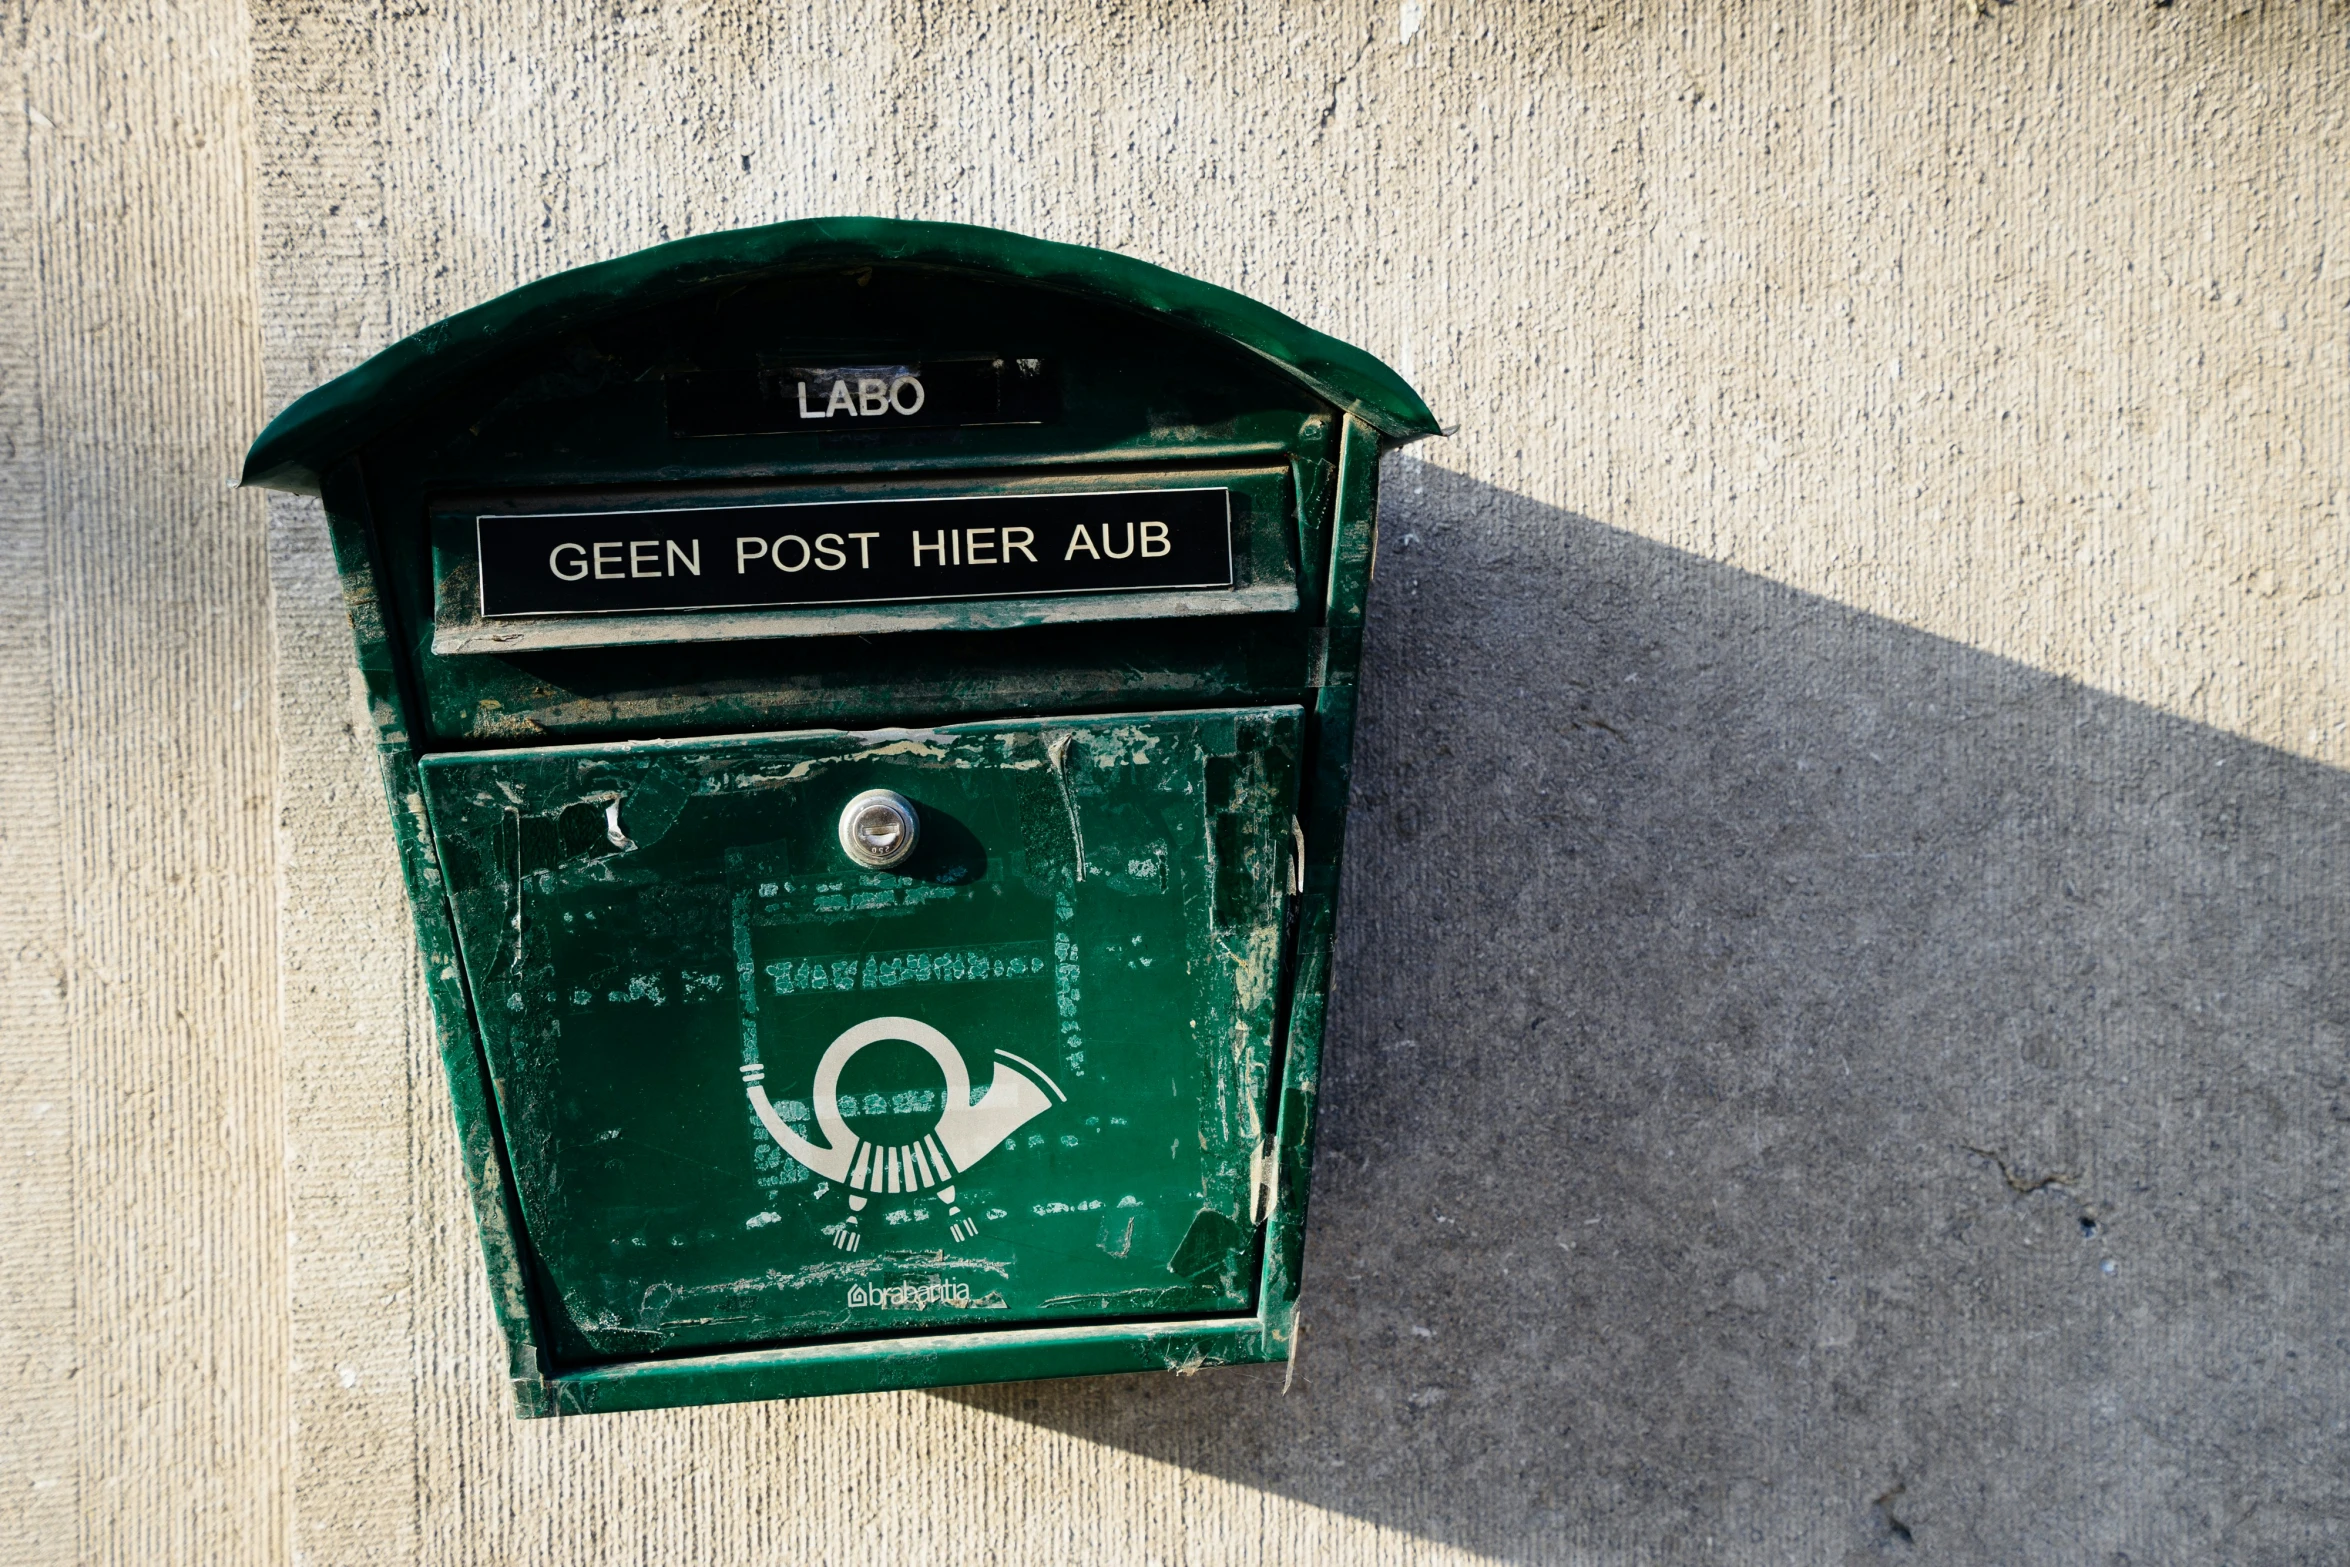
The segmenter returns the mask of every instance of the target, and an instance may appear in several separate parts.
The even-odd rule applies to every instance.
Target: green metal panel
[[[1421,402],[1382,365],[1239,297],[1111,255],[957,227],[832,219],[684,242],[534,284],[401,343],[281,415],[248,457],[248,481],[324,494],[518,1409],[532,1416],[1273,1359],[1292,1353],[1380,451],[1436,427]],[[475,540],[501,521],[898,502],[1026,520],[1150,496],[1220,492],[1232,567],[1135,583],[816,604],[754,593],[724,612],[629,605],[606,621],[491,614]],[[845,798],[872,786],[898,790],[930,826],[915,858],[884,872],[849,866],[832,828]],[[864,368],[908,377],[896,419],[854,424],[844,388]],[[868,412],[891,383],[856,381]]]
[[[961,726],[909,734],[772,736],[428,758],[422,770],[537,1268],[547,1282],[552,1352],[572,1362],[949,1325],[965,1329],[1068,1318],[1194,1318],[1252,1308],[1301,714],[1294,708]],[[915,801],[923,827],[915,857],[890,870],[862,870],[841,852],[834,825],[846,800],[879,787]]]
[[[413,925],[461,1147],[461,1158],[490,1281],[490,1298],[509,1353],[509,1376],[518,1388],[536,1386],[542,1367],[519,1239],[521,1224],[489,1105],[489,1083],[479,1051],[436,846],[429,829],[416,750],[411,740],[392,641],[377,591],[381,575],[366,514],[357,462],[344,461],[328,472],[325,485],[326,517],[355,642],[358,671],[376,737],[378,763],[413,918]]]

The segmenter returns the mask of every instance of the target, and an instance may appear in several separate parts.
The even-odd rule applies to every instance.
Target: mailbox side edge
[[[322,499],[376,741],[378,765],[412,913],[417,947],[458,1135],[463,1172],[488,1273],[492,1306],[508,1351],[508,1375],[519,1415],[553,1414],[520,1241],[522,1229],[518,1200],[499,1140],[488,1073],[465,982],[413,740],[412,709],[377,589],[381,558],[360,458],[352,456],[324,475]]]

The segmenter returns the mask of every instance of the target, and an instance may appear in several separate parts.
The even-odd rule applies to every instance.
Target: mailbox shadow
[[[935,804],[917,801],[922,827],[914,850],[896,870],[897,874],[916,880],[949,885],[974,883],[984,878],[990,861],[984,843],[970,827]]]
[[[1278,1367],[959,1390],[939,1396],[1501,1558],[1864,1560],[1916,1551],[1961,1560],[2309,1559],[2342,1548],[2350,1506],[2342,1279],[2348,1276],[2350,780],[2341,773],[1434,469],[1390,460],[1295,1382]]]

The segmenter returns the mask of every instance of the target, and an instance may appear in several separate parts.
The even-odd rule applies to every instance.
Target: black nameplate
[[[487,618],[860,604],[1231,587],[1233,580],[1229,492],[1221,487],[1029,496],[881,500],[477,517],[482,615]]]
[[[1058,412],[1053,365],[1039,358],[988,354],[861,362],[810,363],[811,357],[760,353],[753,368],[704,371],[670,381],[668,399],[671,433],[685,437],[796,433],[855,435],[906,429],[1042,423]]]

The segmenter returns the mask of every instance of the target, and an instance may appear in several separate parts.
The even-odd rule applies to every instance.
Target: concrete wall
[[[2338,4],[1787,6],[620,5],[360,8],[44,4],[6,23],[24,108],[1,164],[1,803],[9,1207],[0,1266],[0,1555],[36,1561],[1593,1560],[2301,1561],[2350,1555],[2350,1160],[2350,730],[2350,316],[2350,12]],[[1391,463],[1299,1374],[1237,1372],[518,1425],[503,1413],[489,1322],[315,510],[221,489],[265,412],[422,323],[550,270],[690,232],[830,211],[964,219],[1125,250],[1255,294],[1404,368],[1460,433]]]
[[[0,746],[0,1356],[0,1561],[219,1561],[283,1555],[290,1500],[284,1202],[272,832],[277,785],[268,578],[258,499],[228,492],[235,451],[265,407],[255,301],[251,89],[243,16],[233,4],[8,8],[0,19]]]

